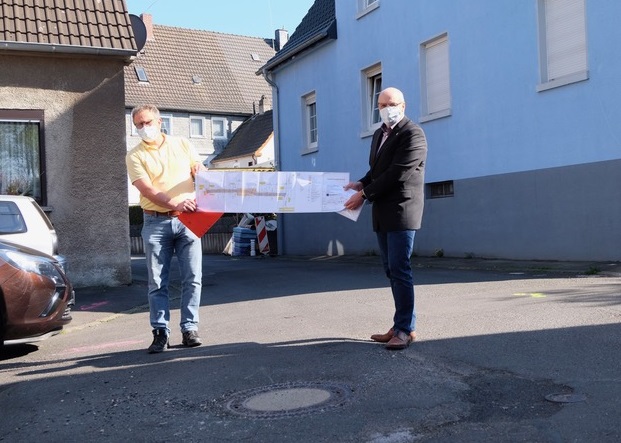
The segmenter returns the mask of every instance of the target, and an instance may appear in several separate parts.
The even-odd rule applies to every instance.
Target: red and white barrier
[[[265,221],[265,217],[257,216],[255,219],[256,230],[258,242],[259,250],[260,254],[269,254],[270,250],[267,232]]]

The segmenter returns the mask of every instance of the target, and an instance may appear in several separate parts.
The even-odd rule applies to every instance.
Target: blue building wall
[[[426,183],[453,180],[455,196],[439,199],[427,199],[422,229],[417,234],[415,249],[419,255],[430,255],[443,248],[445,255],[568,260],[621,260],[620,244],[621,134],[621,57],[617,56],[621,40],[621,3],[611,0],[587,0],[588,80],[540,92],[538,16],[537,0],[471,0],[462,3],[451,0],[381,0],[377,9],[357,19],[357,2],[336,0],[337,38],[273,71],[278,90],[280,170],[347,171],[355,180],[367,171],[370,134],[362,134],[361,70],[381,61],[383,86],[396,86],[406,94],[406,114],[416,122],[421,116],[420,44],[443,33],[448,32],[452,103],[450,116],[420,123],[427,135],[429,147]],[[282,252],[290,254],[351,254],[372,253],[377,250],[370,223],[370,208],[365,208],[357,223],[334,214],[281,215]],[[302,155],[303,138],[302,95],[316,91],[319,135],[318,152]]]

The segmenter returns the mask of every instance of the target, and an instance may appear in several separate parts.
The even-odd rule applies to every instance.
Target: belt
[[[182,212],[178,211],[158,212],[159,211],[148,210],[144,209],[143,212],[148,215],[154,216],[171,217],[178,217]]]

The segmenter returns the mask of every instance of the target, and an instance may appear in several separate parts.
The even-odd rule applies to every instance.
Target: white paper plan
[[[209,212],[250,213],[298,213],[321,212],[337,212],[353,220],[357,220],[360,210],[350,211],[344,209],[344,204],[355,191],[350,190],[346,191],[342,188],[349,182],[349,173],[333,172],[296,172],[282,171],[272,172],[250,171],[224,171],[211,170],[198,172],[195,182],[198,210]]]

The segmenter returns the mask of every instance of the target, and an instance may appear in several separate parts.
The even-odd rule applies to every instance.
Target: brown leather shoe
[[[392,327],[387,333],[383,334],[375,334],[371,336],[371,340],[382,343],[387,343],[392,339],[394,335],[394,331]],[[416,333],[417,332],[413,331],[410,334],[410,341],[414,341],[416,338]]]
[[[383,334],[374,334],[369,338],[374,341],[382,343],[388,343],[393,336],[393,328],[391,328],[387,333]]]
[[[411,334],[408,334],[402,331],[398,331],[386,344],[387,349],[395,350],[399,350],[404,349],[408,347],[412,340]]]

